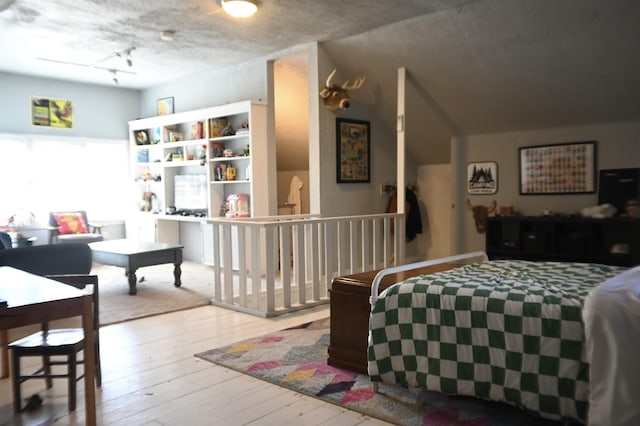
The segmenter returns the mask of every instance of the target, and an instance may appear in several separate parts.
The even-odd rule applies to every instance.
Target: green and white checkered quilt
[[[368,369],[372,381],[400,384],[450,394],[469,395],[510,403],[551,419],[572,418],[586,423],[589,392],[589,365],[586,358],[582,305],[589,291],[608,279],[622,272],[625,268],[594,264],[499,260],[463,266],[449,271],[414,277],[386,289],[371,308],[368,354]]]

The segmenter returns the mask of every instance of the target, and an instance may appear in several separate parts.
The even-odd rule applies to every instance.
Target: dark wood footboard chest
[[[379,271],[375,270],[336,278],[332,281],[332,287],[330,291],[330,342],[328,350],[328,363],[333,366],[363,374],[367,374],[367,349],[368,327],[370,308],[369,300],[372,282]],[[448,263],[415,269],[389,275],[383,278],[378,291],[380,291],[395,283],[416,275],[433,273],[450,269],[460,265]]]

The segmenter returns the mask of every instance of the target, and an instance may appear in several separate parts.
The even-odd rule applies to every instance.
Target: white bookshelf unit
[[[132,217],[127,222],[127,237],[145,240],[172,242],[180,239],[177,222],[204,222],[207,217],[252,217],[268,215],[270,190],[268,185],[271,168],[275,168],[275,164],[269,164],[269,150],[267,134],[267,108],[265,104],[252,101],[244,101],[225,105],[166,115],[129,121],[130,147],[130,162]]]

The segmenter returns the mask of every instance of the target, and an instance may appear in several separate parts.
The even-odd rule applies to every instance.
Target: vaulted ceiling
[[[222,11],[219,0],[157,0],[153,1],[107,0],[0,0],[0,8],[7,7],[0,14],[0,49],[2,53],[0,70],[102,84],[113,84],[109,70],[117,70],[119,83],[122,87],[145,88],[211,69],[219,69],[308,42],[338,39],[422,14],[429,13],[464,2],[437,0],[259,0],[260,8],[257,14],[245,20],[230,17]],[[175,31],[174,41],[161,40],[161,31]],[[130,48],[133,66],[128,66],[124,57]]]
[[[163,0],[134,2],[127,0],[0,0],[7,8],[0,12],[0,71],[67,79],[100,84],[113,84],[109,70],[116,70],[120,87],[142,89],[201,72],[272,54],[307,42],[320,41],[339,69],[338,79],[364,74],[368,76],[365,86],[354,94],[354,101],[368,104],[395,129],[396,77],[398,67],[408,68],[407,100],[411,157],[419,164],[449,162],[448,142],[451,136],[607,122],[640,120],[640,2],[635,0],[262,0],[256,16],[242,22],[224,15],[217,0]],[[176,31],[173,42],[160,40],[162,30]],[[131,47],[132,67],[126,65],[125,56]]]
[[[370,32],[328,42],[326,48],[332,58],[339,58],[341,70],[347,76],[367,71],[369,83],[356,95],[369,104],[377,105],[379,114],[394,129],[397,67],[406,67],[408,75],[407,92],[407,136],[410,148],[409,159],[417,159],[418,164],[449,162],[449,138],[454,136],[601,123],[640,120],[640,2],[632,0],[612,1],[600,0],[481,0],[467,3],[463,6],[413,18]],[[363,70],[362,64],[381,64]]]

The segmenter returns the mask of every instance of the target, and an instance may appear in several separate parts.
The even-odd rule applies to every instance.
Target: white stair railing
[[[404,214],[386,213],[373,215],[323,218],[305,215],[236,219],[216,218],[208,219],[205,229],[212,234],[213,247],[209,248],[214,273],[212,304],[266,317],[274,316],[314,306],[328,302],[332,280],[336,277],[402,264],[400,244],[404,244],[404,232],[396,233],[391,232],[393,220],[397,229],[404,229]]]

